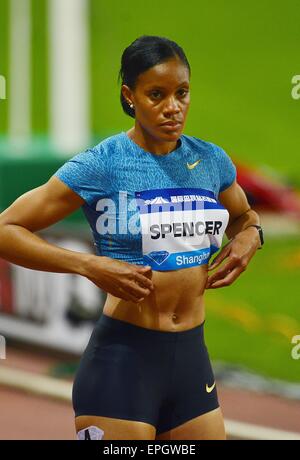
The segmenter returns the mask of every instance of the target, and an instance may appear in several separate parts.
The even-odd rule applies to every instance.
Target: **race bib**
[[[213,192],[209,190],[198,188],[172,188],[168,189],[161,189],[140,191],[135,193],[140,216],[142,239],[142,248],[145,265],[150,265],[154,270],[161,271],[174,270],[207,264],[210,258],[221,246],[224,233],[228,223],[229,217],[228,211],[217,201]]]

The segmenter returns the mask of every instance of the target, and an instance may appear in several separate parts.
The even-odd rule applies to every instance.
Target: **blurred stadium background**
[[[108,136],[130,128],[133,122],[121,110],[117,78],[122,50],[142,34],[166,36],[178,42],[186,52],[192,68],[191,92],[192,102],[185,133],[220,144],[238,166],[238,179],[254,208],[259,210],[267,241],[237,282],[225,289],[206,291],[207,316],[206,339],[219,384],[221,401],[232,438],[283,438],[297,432],[300,440],[300,352],[296,346],[300,341],[299,277],[300,271],[300,173],[299,152],[300,90],[293,93],[293,77],[299,73],[300,3],[296,0],[266,0],[243,3],[236,0],[207,2],[194,0],[161,2],[81,0],[0,0],[0,213],[21,194],[44,183],[66,159]],[[0,332],[2,336],[0,358],[4,358],[4,336],[6,340],[6,359],[0,359],[0,439],[74,439],[73,416],[70,404],[70,383],[94,322],[101,312],[105,297],[93,284],[76,276],[37,272],[12,265],[0,259]],[[82,212],[78,211],[67,219],[41,232],[42,236],[61,246],[80,251],[93,251],[90,232]]]

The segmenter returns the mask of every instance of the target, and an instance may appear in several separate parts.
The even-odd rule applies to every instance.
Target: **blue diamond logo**
[[[156,263],[159,265],[160,265],[169,257],[170,253],[166,251],[154,251],[146,255],[150,258]]]

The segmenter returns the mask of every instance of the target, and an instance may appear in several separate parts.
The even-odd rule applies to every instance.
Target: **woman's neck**
[[[171,152],[177,148],[178,144],[178,139],[170,142],[166,141],[160,141],[155,138],[147,133],[143,130],[137,124],[126,133],[130,139],[131,139],[144,150],[157,155],[162,156],[167,154]]]

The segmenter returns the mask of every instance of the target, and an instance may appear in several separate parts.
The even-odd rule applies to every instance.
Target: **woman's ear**
[[[121,87],[122,94],[128,104],[129,105],[133,103],[132,96],[132,92],[128,86],[124,84]]]

